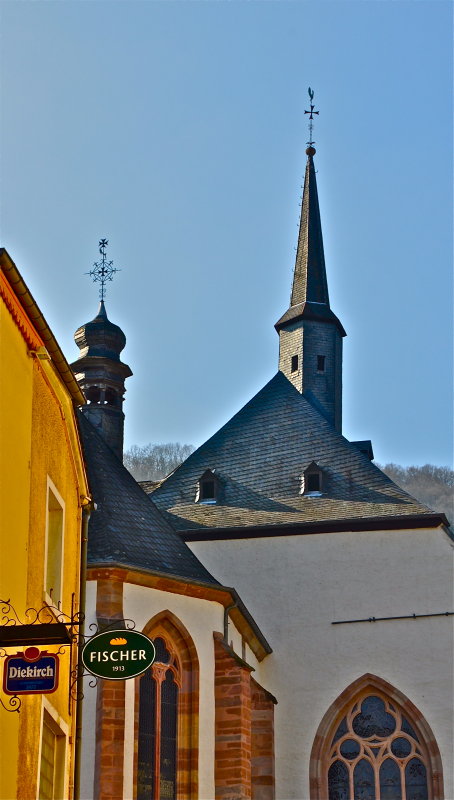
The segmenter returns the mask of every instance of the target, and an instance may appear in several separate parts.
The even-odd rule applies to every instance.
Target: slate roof
[[[280,371],[271,381],[222,428],[158,486],[152,496],[157,506],[165,512],[172,525],[181,531],[205,528],[233,528],[243,526],[274,526],[350,519],[363,520],[369,518],[434,514],[398,487],[370,461],[368,457],[336,431]],[[219,501],[213,505],[194,502],[197,481],[207,468],[217,471],[221,489]],[[323,471],[323,494],[319,498],[300,495],[302,473],[313,460]]]
[[[112,450],[108,446],[82,412],[78,412],[79,425],[91,492],[97,507],[92,513],[89,524],[88,549],[88,566],[109,563],[148,570],[165,575],[172,575],[191,582],[220,585],[201,563],[167,521],[148,496],[140,487]]]

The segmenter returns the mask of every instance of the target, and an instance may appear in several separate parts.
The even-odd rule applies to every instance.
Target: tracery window
[[[188,631],[178,618],[168,609],[160,612],[150,619],[142,631],[154,641],[156,649],[156,660],[150,669],[140,677],[136,678],[135,696],[136,712],[135,717],[134,800],[195,800],[199,797],[198,788],[199,737],[198,728],[199,706],[199,663],[196,648]]]
[[[426,748],[412,725],[398,705],[390,702],[386,697],[370,693],[353,703],[338,725],[329,745],[328,770],[328,800],[430,800],[428,778],[429,766]]]
[[[181,665],[177,655],[173,650],[170,643],[165,641],[161,636],[154,639],[156,649],[156,660],[150,669],[140,678],[139,701],[139,728],[137,784],[137,800],[177,800],[177,743],[179,695],[181,687]]]

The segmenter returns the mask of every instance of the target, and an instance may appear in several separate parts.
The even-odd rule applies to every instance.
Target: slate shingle
[[[88,566],[107,563],[118,564],[178,577],[190,581],[219,585],[170,525],[152,501],[141,488],[83,414],[79,412],[79,424],[91,491],[97,508],[90,517],[88,543]]]
[[[268,384],[223,427],[156,488],[151,496],[177,530],[279,525],[339,520],[431,514],[430,510],[399,488],[369,460],[367,456],[335,430],[331,425],[290,382],[280,371]],[[197,481],[207,468],[215,469],[221,485],[221,494],[217,505],[206,505],[194,502]],[[321,497],[309,497],[300,494],[302,473],[313,460],[323,469],[323,493]]]

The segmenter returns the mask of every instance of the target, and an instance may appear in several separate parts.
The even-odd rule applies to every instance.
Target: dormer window
[[[301,485],[301,494],[312,497],[321,496],[323,484],[323,473],[320,467],[314,462],[312,462],[303,473]]]
[[[195,501],[204,504],[216,504],[218,497],[219,480],[214,470],[207,469],[199,479],[197,486]]]

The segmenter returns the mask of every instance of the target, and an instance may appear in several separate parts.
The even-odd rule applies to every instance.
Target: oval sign
[[[155,659],[156,652],[153,642],[144,634],[136,631],[123,629],[106,631],[97,634],[87,641],[82,651],[82,661],[85,668],[96,677],[109,680],[122,680],[138,676],[151,666]]]

